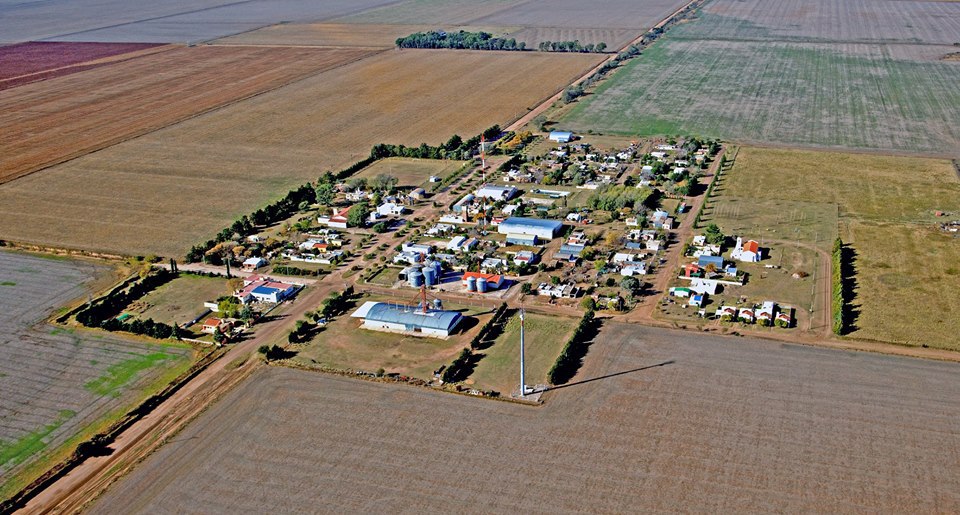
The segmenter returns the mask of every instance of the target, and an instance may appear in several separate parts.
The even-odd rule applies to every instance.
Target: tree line
[[[526,50],[526,43],[517,41],[513,38],[504,38],[496,37],[485,31],[471,32],[461,30],[456,32],[437,31],[417,32],[404,37],[400,37],[395,40],[396,46],[400,48],[449,49],[492,50],[521,51]]]
[[[597,326],[594,310],[587,310],[579,323],[577,327],[548,373],[548,379],[551,385],[563,384],[569,381],[576,373],[582,363],[582,359],[586,356],[589,345]]]
[[[586,53],[603,53],[607,47],[606,43],[600,42],[596,44],[590,43],[585,45],[581,44],[579,40],[567,41],[551,41],[547,40],[538,44],[538,50],[546,52],[563,52]]]

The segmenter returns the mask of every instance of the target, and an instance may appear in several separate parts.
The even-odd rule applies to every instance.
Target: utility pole
[[[524,330],[524,310],[521,306],[520,311],[520,397],[525,397],[527,390],[525,382],[525,359],[524,355],[525,353]]]

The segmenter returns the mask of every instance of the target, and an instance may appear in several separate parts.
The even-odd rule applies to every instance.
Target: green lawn
[[[547,384],[547,374],[578,323],[577,319],[558,316],[527,313],[524,320],[525,344],[526,381],[528,385]],[[503,333],[498,337],[492,346],[479,352],[484,355],[467,382],[477,388],[498,391],[503,395],[508,395],[519,386],[519,342],[520,326],[519,315],[515,314],[508,322]]]
[[[428,180],[431,175],[444,178],[463,167],[464,161],[456,161],[409,158],[386,158],[376,162],[352,176],[370,180],[380,174],[387,174],[397,178],[399,186],[415,186],[424,187],[429,184]]]

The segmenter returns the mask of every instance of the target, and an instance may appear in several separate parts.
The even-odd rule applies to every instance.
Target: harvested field
[[[214,41],[213,44],[222,45],[286,45],[394,48],[396,39],[417,32],[437,29],[435,26],[427,25],[356,24],[350,23],[321,23],[317,24],[279,24],[248,32],[238,34]]]
[[[151,344],[101,332],[60,328],[42,322],[56,306],[87,296],[89,283],[110,272],[109,268],[89,262],[44,258],[20,253],[0,252],[0,390],[3,394],[0,398],[0,498],[6,498],[44,471],[58,459],[64,458],[79,441],[79,434],[89,436],[108,425],[118,415],[142,398],[163,386],[190,364],[193,353],[189,347]]]
[[[388,158],[379,161],[357,173],[353,177],[372,179],[378,175],[385,174],[397,177],[399,186],[422,186],[427,185],[430,176],[435,176],[443,178],[458,170],[464,165],[464,161],[454,161],[407,158]]]
[[[951,86],[960,80],[960,66],[947,62],[894,59],[886,46],[810,44],[671,39],[667,37],[599,85],[595,93],[576,103],[560,120],[562,127],[581,132],[590,130],[634,136],[685,133],[725,138],[730,140],[784,143],[822,147],[878,149],[960,155],[960,90]]]
[[[960,351],[960,287],[960,239],[931,225],[888,224],[865,221],[851,221],[842,235],[845,242],[850,244],[855,253],[855,296],[853,302],[855,317],[852,337],[916,346],[923,345]]]
[[[530,512],[844,512],[898,513],[960,510],[960,470],[955,466],[960,447],[960,368],[955,364],[881,356],[607,323],[572,385],[547,394],[545,406],[536,408],[280,368],[264,368],[194,421],[172,442],[149,457],[90,508],[92,513],[259,512],[295,512],[318,506],[330,512],[393,511],[444,512]]]
[[[499,25],[533,27],[629,29],[642,32],[655,25],[685,4],[684,0],[644,0],[640,2],[633,0],[602,0],[587,2],[572,0],[554,0],[550,2],[530,1],[520,3],[511,8],[500,10],[490,15],[470,20],[470,24],[495,26]]]
[[[31,42],[0,47],[0,91],[25,83],[48,79],[107,64],[112,60],[137,55],[141,51],[156,48],[155,44],[145,44],[75,43]]]
[[[455,133],[471,136],[496,123],[503,124],[517,118],[598,62],[601,56],[544,54],[539,52],[391,51],[323,73],[253,98],[0,186],[0,238],[108,252],[178,256],[238,218],[273,200],[305,180],[314,180],[325,170],[336,170],[365,157],[374,143],[439,144]],[[210,50],[259,52],[273,49],[204,47]],[[28,90],[31,84],[5,93]]]
[[[582,44],[596,44],[602,42],[606,44],[609,51],[615,51],[639,36],[642,30],[638,29],[572,28],[529,27],[516,31],[511,31],[508,36],[527,43],[527,47],[536,49],[538,44],[544,41],[578,41]]]
[[[42,2],[6,2],[4,6],[4,18],[0,20],[0,44],[46,39],[65,41],[135,42],[193,42],[213,39],[283,21],[302,22],[324,20],[387,4],[393,0],[325,0],[321,2],[307,2],[300,0],[252,0],[242,1],[218,0],[170,0],[162,2],[150,2],[142,0],[50,0]]]
[[[406,0],[367,10],[334,20],[338,22],[363,24],[448,25],[461,25],[468,24],[473,20],[487,16],[523,3],[523,0]],[[512,26],[518,23],[507,23],[502,25]]]
[[[8,181],[53,164],[64,161],[171,124],[198,114],[369,55],[362,50],[330,50],[295,48],[258,48],[192,47],[173,50],[49,81],[27,85],[0,93],[0,126],[7,128],[0,136],[0,182]]]
[[[702,7],[698,22],[684,24],[671,32],[671,37],[703,39],[765,40],[809,42],[842,42],[952,44],[956,42],[960,31],[960,2],[928,1],[872,0],[713,0]]]

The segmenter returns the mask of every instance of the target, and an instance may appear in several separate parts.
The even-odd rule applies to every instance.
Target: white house
[[[620,275],[625,276],[646,275],[647,271],[646,264],[642,262],[638,263],[631,263],[623,266],[620,270]]]
[[[245,260],[242,265],[242,269],[251,271],[266,265],[267,261],[260,257],[252,257]]]
[[[743,242],[741,237],[738,236],[736,246],[731,252],[731,259],[746,262],[759,262],[761,259],[761,250],[759,247],[759,243],[754,240],[749,240],[745,243]]]
[[[406,212],[406,208],[404,206],[391,202],[386,202],[378,206],[376,211],[378,215],[383,216],[388,216],[392,215],[397,216],[402,215]]]
[[[484,184],[475,192],[475,198],[487,198],[495,201],[500,200],[511,200],[518,192],[517,188],[510,186],[504,186]]]

